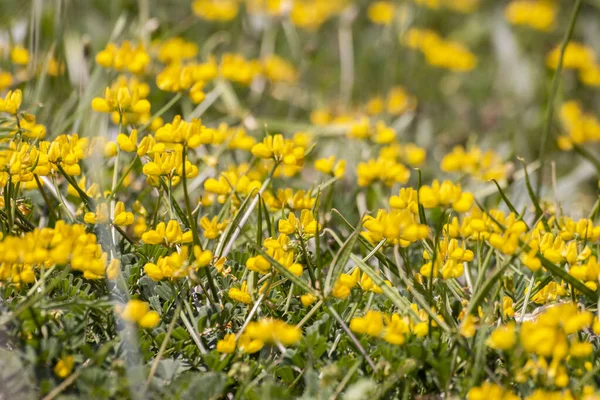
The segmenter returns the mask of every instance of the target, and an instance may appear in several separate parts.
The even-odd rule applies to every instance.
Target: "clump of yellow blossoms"
[[[288,346],[296,344],[301,339],[301,330],[278,319],[262,319],[257,322],[250,322],[243,333],[240,336],[236,345],[236,336],[233,334],[228,334],[221,340],[217,344],[217,351],[224,353],[233,353],[237,348],[244,353],[252,354],[260,350],[266,343],[279,343]]]
[[[456,72],[466,72],[475,68],[478,61],[476,56],[472,53],[462,44],[457,42],[444,39],[432,30],[416,28],[412,28],[403,36],[403,44],[409,48],[418,50],[424,54],[426,62],[435,67],[446,69]]]
[[[551,31],[554,27],[558,7],[555,1],[551,0],[512,0],[504,9],[505,17],[511,24],[528,26],[534,29],[542,31]]]
[[[266,250],[266,255],[272,258],[284,267],[294,275],[297,276],[301,276],[303,272],[303,266],[295,261],[297,257],[294,247],[291,242],[290,238],[285,234],[281,233],[277,239],[269,238],[265,239],[263,244]],[[246,267],[248,270],[257,272],[261,274],[265,274],[271,272],[271,263],[267,258],[262,255],[259,255],[254,257],[250,257],[246,262]]]
[[[127,302],[126,306],[118,305],[117,308],[117,312],[121,317],[124,320],[128,322],[137,324],[139,327],[148,329],[156,327],[160,321],[160,317],[158,313],[150,308],[148,303],[140,300],[133,299]]]
[[[505,178],[507,171],[507,167],[502,161],[499,155],[495,152],[491,150],[484,151],[475,146],[466,151],[462,146],[455,146],[453,150],[442,159],[440,166],[443,172],[458,172],[469,175],[481,181],[488,181],[492,179],[501,180]]]
[[[596,60],[596,54],[592,48],[581,43],[572,41],[567,44],[564,55],[562,64],[564,69],[570,69],[578,71],[579,80],[586,85],[595,87],[600,85],[600,66]],[[556,69],[558,65],[560,54],[560,46],[556,46],[553,50],[549,52],[546,58],[547,65],[552,69]]]
[[[104,68],[111,68],[117,71],[128,71],[135,74],[142,74],[150,62],[150,57],[149,55],[142,45],[135,44],[129,41],[124,41],[120,46],[110,43],[101,51],[96,56],[96,62]]]
[[[566,131],[566,135],[558,137],[557,142],[561,150],[569,150],[573,148],[573,144],[580,145],[589,142],[595,142],[600,141],[600,122],[596,117],[591,114],[585,113],[581,108],[578,102],[574,101],[567,101],[562,106],[560,112],[560,118],[563,126]]]

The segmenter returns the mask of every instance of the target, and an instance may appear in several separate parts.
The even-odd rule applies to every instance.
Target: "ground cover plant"
[[[404,0],[400,1],[324,0],[49,0],[0,4],[0,398],[265,399],[465,398],[470,399],[600,399],[599,282],[600,278],[599,99],[600,2],[593,0]]]

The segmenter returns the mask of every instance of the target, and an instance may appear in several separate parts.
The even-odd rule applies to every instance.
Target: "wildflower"
[[[117,143],[121,151],[132,152],[136,151],[137,147],[137,130],[133,129],[128,137],[126,134],[120,133],[117,138]]]
[[[238,12],[238,1],[234,0],[195,0],[192,5],[193,13],[206,20],[213,21],[220,21],[222,22],[229,21],[235,18]]]
[[[474,336],[476,331],[476,326],[477,318],[472,315],[467,315],[462,322],[460,326],[459,331],[461,335],[467,338],[470,338]]]
[[[127,87],[122,87],[115,91],[107,87],[104,94],[104,98],[97,97],[93,99],[91,105],[94,111],[108,113],[115,111],[119,112],[121,114],[128,112],[138,114],[144,114],[149,112],[151,106],[148,100],[144,99],[140,99],[138,91],[131,93]]]
[[[520,398],[508,390],[503,389],[500,385],[487,382],[484,382],[481,386],[477,386],[470,389],[467,395],[467,400],[486,400],[490,399],[507,400],[517,400]]]
[[[296,234],[308,238],[314,236],[320,229],[320,225],[314,218],[312,211],[306,209],[302,209],[300,219],[296,218],[294,213],[290,212],[287,219],[280,219],[278,226],[279,233],[290,234]]]
[[[367,11],[367,15],[371,21],[377,24],[384,25],[389,25],[392,21],[394,17],[395,11],[394,4],[390,1],[376,1],[376,2],[371,3]]]
[[[179,37],[174,37],[158,43],[157,45],[157,56],[160,61],[167,64],[177,63],[181,61],[193,58],[198,54],[198,48],[195,43],[187,41]]]
[[[554,2],[546,0],[512,0],[505,8],[505,16],[508,21],[515,25],[525,25],[541,31],[549,31],[553,29],[557,11],[557,6]]]
[[[0,99],[0,112],[5,112],[11,114],[16,115],[21,105],[22,101],[22,93],[20,89],[13,91],[9,91],[6,95],[4,99]]]
[[[419,191],[419,199],[425,208],[434,208],[440,206],[451,206],[456,212],[464,212],[469,211],[473,204],[474,198],[472,194],[468,192],[463,192],[460,186],[449,181],[445,181],[440,184],[438,180],[434,180],[431,186],[422,185]]]
[[[123,202],[118,202],[115,207],[114,213],[113,224],[118,225],[125,226],[133,224],[134,220],[134,216],[132,212],[126,212],[125,207]]]
[[[248,304],[252,303],[252,298],[247,289],[247,283],[243,281],[241,288],[231,288],[228,293],[230,298],[232,298],[232,299],[243,303]]]
[[[404,165],[391,160],[380,157],[376,159],[371,159],[366,162],[359,163],[357,167],[358,185],[362,187],[368,186],[376,181],[380,181],[387,186],[391,186],[396,183],[406,183],[410,176],[410,172]]]
[[[301,166],[304,159],[304,148],[296,146],[291,140],[284,139],[282,135],[278,134],[273,136],[267,136],[262,143],[255,144],[251,149],[252,154],[260,158],[267,159],[273,159],[277,162],[281,162],[286,165],[292,165]]]
[[[337,178],[343,177],[345,171],[346,161],[344,160],[336,160],[335,156],[331,156],[327,158],[322,158],[315,161],[314,166],[316,170],[325,174],[332,175]]]
[[[74,358],[72,355],[68,355],[61,358],[56,364],[54,368],[54,372],[56,376],[63,379],[67,377],[71,374],[74,364]]]
[[[101,51],[96,56],[96,62],[104,68],[112,68],[118,71],[122,71],[127,70],[135,74],[142,74],[150,61],[150,57],[142,45],[136,45],[128,41],[124,41],[120,46],[110,43]]]
[[[223,339],[218,341],[217,343],[216,350],[221,353],[229,354],[234,352],[236,348],[236,339],[235,334],[226,334]]]
[[[238,348],[244,353],[248,354],[252,354],[257,352],[261,350],[264,346],[264,342],[259,339],[254,339],[250,337],[250,336],[246,334],[242,334],[239,338],[238,343]]]
[[[498,328],[493,331],[487,341],[487,345],[495,349],[500,350],[508,350],[514,347],[516,340],[515,326],[514,322],[509,324]]]
[[[372,311],[368,311],[364,317],[355,317],[351,319],[349,327],[354,332],[362,334],[369,334],[367,335],[378,337],[383,330],[383,316],[380,312],[371,310]]]
[[[12,62],[17,65],[28,65],[29,63],[30,58],[29,51],[25,48],[21,46],[14,46],[12,49],[10,54]]]
[[[247,327],[245,333],[252,339],[258,339],[265,343],[272,343],[279,342],[287,346],[296,344],[301,338],[301,330],[294,326],[286,324],[285,322],[277,319],[265,318],[267,319],[262,319],[257,322],[250,322]]]
[[[218,218],[216,216],[209,220],[207,216],[203,216],[200,221],[200,225],[203,230],[203,234],[205,238],[210,239],[214,239],[221,235],[228,223],[228,221],[218,222]]]
[[[124,320],[128,322],[135,323],[142,328],[154,328],[160,321],[160,317],[157,312],[149,309],[149,304],[140,300],[132,299],[123,307],[118,307],[117,311]]]
[[[317,297],[309,293],[301,296],[301,302],[304,307],[308,307],[317,301]]]

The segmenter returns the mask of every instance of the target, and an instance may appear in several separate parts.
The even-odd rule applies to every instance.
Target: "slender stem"
[[[81,374],[83,370],[91,364],[91,359],[87,359],[82,365],[79,369],[70,375],[43,398],[43,400],[49,400],[53,399],[61,393],[73,383],[76,381]]]
[[[296,326],[297,328],[301,328],[312,316],[316,313],[323,303],[323,300],[319,300],[313,307],[305,316]]]
[[[579,12],[582,4],[582,0],[576,0],[571,15],[569,25],[562,42],[557,66],[552,80],[552,84],[546,109],[544,124],[544,128],[541,139],[539,152],[540,168],[537,175],[536,190],[536,196],[539,198],[541,190],[543,175],[545,156],[546,144],[550,134],[554,110],[554,102],[559,86],[561,73],[563,68],[564,54],[573,34]]]
[[[181,302],[178,302],[177,306],[174,313],[173,317],[170,323],[166,334],[162,342],[158,353],[155,358],[153,363],[149,374],[145,384],[146,386],[150,384],[156,372],[159,363],[166,349],[169,340],[175,327],[177,321],[180,315],[182,308]]]
[[[359,341],[336,311],[331,305],[327,305],[328,310],[341,326],[343,330],[347,333],[351,340],[357,348],[363,355],[365,359],[375,373],[378,370],[375,364]]]
[[[55,211],[51,204],[46,192],[38,176],[34,174],[34,178],[38,187],[38,189],[42,196],[44,201],[46,204],[48,208],[50,214],[52,218],[57,222],[58,218],[55,213]]]
[[[198,334],[193,326],[187,318],[183,310],[181,310],[180,313],[181,319],[189,333],[192,338],[202,354],[207,354],[208,352],[202,343],[202,342]]]

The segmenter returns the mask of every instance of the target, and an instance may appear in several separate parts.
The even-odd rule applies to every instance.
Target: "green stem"
[[[582,0],[576,0],[571,15],[569,25],[562,42],[557,67],[553,76],[551,89],[546,109],[544,124],[544,128],[540,144],[539,156],[540,164],[540,168],[538,171],[536,186],[536,197],[539,198],[541,190],[543,175],[545,156],[546,144],[550,134],[554,110],[554,103],[560,81],[560,76],[563,68],[564,54],[573,34],[579,12],[582,4]]]

